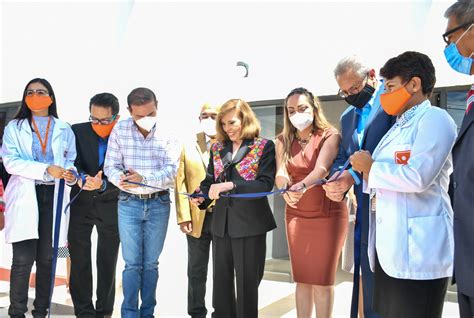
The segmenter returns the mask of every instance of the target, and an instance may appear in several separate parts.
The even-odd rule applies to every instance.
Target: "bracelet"
[[[305,193],[307,189],[307,187],[305,183],[303,182],[302,181],[303,188],[302,189],[302,193]]]

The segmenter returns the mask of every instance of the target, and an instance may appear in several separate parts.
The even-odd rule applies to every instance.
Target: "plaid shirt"
[[[181,145],[178,140],[165,137],[156,131],[156,125],[145,139],[131,117],[127,119],[119,122],[114,127],[109,138],[107,151],[104,166],[104,173],[113,184],[120,188],[119,185],[120,178],[123,174],[124,170],[132,169],[146,178],[146,183],[149,185],[166,189],[174,186],[174,181],[179,163],[181,151]],[[136,194],[146,194],[160,191],[156,189],[145,187],[131,188],[133,189],[121,190]]]

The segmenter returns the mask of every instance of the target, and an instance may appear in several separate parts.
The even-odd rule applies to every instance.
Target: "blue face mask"
[[[469,30],[473,26],[471,25],[461,36],[456,43],[453,42],[445,48],[444,53],[447,61],[450,66],[455,70],[459,72],[467,75],[471,75],[471,69],[473,61],[472,57],[466,57],[461,55],[456,45],[461,39]]]

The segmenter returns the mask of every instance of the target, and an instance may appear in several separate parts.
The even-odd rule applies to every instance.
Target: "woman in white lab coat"
[[[353,169],[363,173],[367,188],[371,195],[371,211],[369,237],[369,259],[374,272],[374,308],[383,318],[432,318],[441,317],[448,280],[452,273],[453,255],[453,215],[448,194],[449,175],[452,171],[452,161],[450,153],[456,137],[456,125],[446,111],[431,105],[429,99],[436,81],[434,67],[428,56],[417,52],[406,52],[386,62],[380,73],[384,80],[386,93],[381,95],[381,105],[388,114],[398,116],[397,122],[381,140],[371,156],[368,152],[359,152],[350,157]]]
[[[23,317],[27,310],[29,279],[33,263],[36,262],[36,294],[32,316],[46,317],[49,303],[52,257],[53,253],[52,244],[53,222],[58,195],[59,179],[65,179],[71,185],[75,180],[74,176],[65,169],[72,169],[76,155],[74,134],[69,125],[58,119],[55,95],[49,82],[43,79],[37,78],[30,81],[24,89],[22,101],[18,114],[5,128],[2,149],[4,166],[11,177],[5,191],[6,208],[5,213],[5,241],[12,244],[13,256],[10,279],[10,299],[9,316],[14,317]],[[60,246],[64,245],[67,235],[67,227],[68,215],[62,217]],[[65,186],[63,209],[69,200],[69,187]]]

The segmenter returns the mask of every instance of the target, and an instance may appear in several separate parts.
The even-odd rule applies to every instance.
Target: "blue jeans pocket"
[[[118,200],[122,202],[126,202],[130,200],[131,196],[126,193],[122,192],[120,192],[117,198],[118,198]]]
[[[170,194],[168,190],[167,194],[162,195],[158,196],[158,201],[159,199],[160,203],[165,204],[169,204],[171,203]]]

